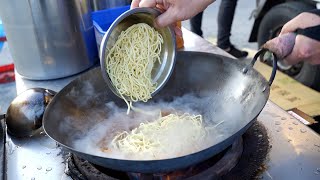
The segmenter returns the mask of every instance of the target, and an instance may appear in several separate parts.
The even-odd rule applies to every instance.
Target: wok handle
[[[273,63],[272,62],[273,67],[272,68],[272,72],[268,82],[269,86],[271,86],[273,82],[276,75],[277,67],[277,63],[278,59],[275,53],[274,53],[267,49],[263,48],[261,49],[257,52],[253,58],[253,60],[251,62],[244,71],[245,72],[247,71],[249,67],[252,68],[253,68],[254,65],[258,58],[261,57],[262,60],[263,58],[263,56],[267,53],[271,53],[271,54],[273,58],[271,58]]]

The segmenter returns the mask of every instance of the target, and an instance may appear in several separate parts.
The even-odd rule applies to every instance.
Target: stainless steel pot
[[[45,80],[66,77],[78,73],[87,69],[93,65],[98,59],[98,54],[94,34],[94,30],[91,18],[90,0],[26,0],[22,1],[18,0],[0,0],[0,15],[3,22],[9,45],[10,50],[14,61],[17,72],[25,78],[37,80]]]

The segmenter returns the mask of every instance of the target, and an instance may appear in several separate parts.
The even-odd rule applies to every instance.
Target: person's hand
[[[301,61],[305,61],[311,64],[320,64],[320,42],[316,40],[314,40],[308,37],[301,35],[297,35],[296,37],[295,44],[292,51],[284,60],[285,60],[287,64],[295,64]]]
[[[311,64],[320,64],[320,42],[318,41],[302,35],[297,35],[295,40],[295,44],[291,53],[283,60],[285,60],[287,64],[295,64],[301,61],[305,61],[310,63]],[[303,29],[309,27],[320,25],[320,17],[317,15],[310,13],[302,13],[284,25],[281,31],[280,35],[296,31],[299,28]]]
[[[153,8],[156,7],[160,9],[164,10],[163,14],[159,15],[156,20],[156,25],[160,27],[164,27],[174,23],[178,21],[186,20],[194,16],[205,9],[209,5],[216,0],[133,0],[131,4],[131,8],[142,7],[149,7]]]

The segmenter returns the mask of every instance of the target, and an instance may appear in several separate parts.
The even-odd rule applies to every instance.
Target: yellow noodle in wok
[[[127,114],[129,113],[132,106],[132,101],[128,102],[124,97],[130,97],[133,102],[139,101],[143,101],[145,102],[151,98],[151,94],[156,88],[156,83],[152,82],[151,75],[152,70],[155,63],[157,60],[161,64],[160,58],[161,46],[163,42],[162,36],[155,29],[144,23],[140,23],[138,24],[134,24],[124,31],[122,31],[113,47],[108,52],[106,59],[106,70],[115,88],[119,93],[127,104],[128,108]]]
[[[162,156],[161,154],[169,153],[173,153],[178,154],[185,151],[186,146],[193,146],[204,138],[206,134],[206,130],[202,123],[202,115],[191,115],[186,113],[181,115],[174,114],[170,114],[166,116],[162,117],[153,122],[141,123],[140,126],[134,129],[129,132],[125,131],[118,134],[114,137],[111,143],[111,147],[125,154],[133,154],[150,155],[156,159]]]

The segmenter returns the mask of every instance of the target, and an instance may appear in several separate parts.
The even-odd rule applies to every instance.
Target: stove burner
[[[66,169],[65,173],[70,176],[73,180],[113,180],[124,179],[122,180],[128,179],[128,176],[123,172],[105,168],[101,167],[98,167],[102,169],[97,169],[96,165],[92,164],[87,161],[80,158],[72,154],[69,154],[69,156],[67,159]]]
[[[78,157],[74,154],[70,154],[67,160],[67,168],[66,172],[73,180],[97,180],[102,179],[111,180],[122,179],[120,180],[129,179],[140,179],[144,180],[149,179],[169,180],[186,179],[194,180],[203,179],[251,179],[257,176],[261,170],[261,168],[268,152],[269,147],[269,143],[266,130],[263,125],[259,123],[255,123],[252,127],[250,127],[246,133],[230,147],[213,157],[207,160],[189,168],[167,173],[152,174],[130,173],[118,171],[102,167],[91,163]]]
[[[152,174],[128,173],[130,179],[138,179],[147,180],[151,179],[168,180],[189,179],[193,179],[197,180],[199,179],[203,180],[210,179],[215,179],[224,175],[230,171],[236,165],[240,158],[243,149],[242,138],[238,139],[233,145],[222,152],[212,157],[211,158],[196,165],[188,168],[168,173]]]
[[[256,122],[250,127],[246,133],[242,136],[243,140],[243,145],[244,147],[242,155],[237,165],[227,174],[221,178],[229,180],[237,179],[259,179],[259,174],[261,174],[265,171],[267,167],[264,163],[270,148],[269,145],[269,140],[266,128],[260,122]]]

